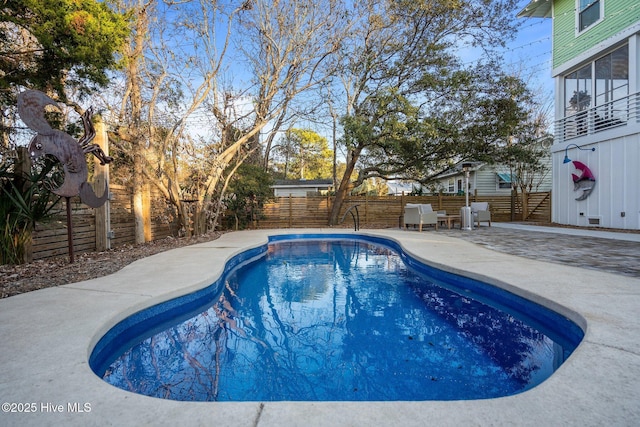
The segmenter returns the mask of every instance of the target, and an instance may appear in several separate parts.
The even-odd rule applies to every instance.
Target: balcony
[[[635,124],[640,123],[640,92],[616,100],[584,110],[555,122],[555,142],[559,143],[576,138],[592,135],[603,131]]]

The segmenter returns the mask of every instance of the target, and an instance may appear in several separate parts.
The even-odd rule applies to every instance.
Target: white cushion
[[[421,214],[434,211],[432,209],[432,208],[431,204],[423,204],[407,203],[404,208],[419,208],[419,213]]]
[[[472,202],[470,206],[472,212],[485,211],[489,210],[488,209],[488,202]]]

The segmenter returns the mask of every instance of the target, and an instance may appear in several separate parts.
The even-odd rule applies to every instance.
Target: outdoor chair
[[[491,225],[491,214],[489,208],[489,202],[472,202],[470,208],[471,206],[471,210],[473,217],[473,222],[477,223],[478,228],[481,222],[488,222],[489,228]]]
[[[438,213],[432,210],[431,204],[407,204],[404,209],[404,223],[406,228],[410,225],[417,225],[420,232],[422,231],[422,225],[433,225],[437,231],[438,227]]]

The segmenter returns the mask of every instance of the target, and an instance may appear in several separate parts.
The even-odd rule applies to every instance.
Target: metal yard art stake
[[[88,169],[85,154],[90,153],[96,156],[100,161],[101,166],[110,162],[114,159],[107,156],[98,145],[90,143],[96,135],[91,121],[92,108],[88,109],[82,116],[84,128],[84,135],[77,141],[65,132],[51,128],[45,117],[45,106],[52,105],[59,108],[55,101],[43,93],[35,90],[26,90],[18,95],[17,109],[23,122],[38,134],[31,140],[28,150],[33,159],[49,154],[55,157],[62,165],[64,173],[64,182],[56,188],[51,190],[54,194],[65,197],[66,201],[68,240],[70,263],[74,263],[72,223],[70,199],[78,194],[83,203],[93,208],[97,208],[103,205],[108,197],[108,183],[105,183],[104,194],[98,198],[88,181]]]

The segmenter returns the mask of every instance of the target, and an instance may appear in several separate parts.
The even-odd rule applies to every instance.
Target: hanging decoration
[[[575,200],[579,201],[584,200],[590,195],[593,190],[595,186],[596,181],[595,177],[591,171],[584,163],[575,160],[571,162],[577,170],[580,171],[580,176],[572,173],[572,177],[574,184],[574,191],[583,190],[582,194],[577,198]]]

